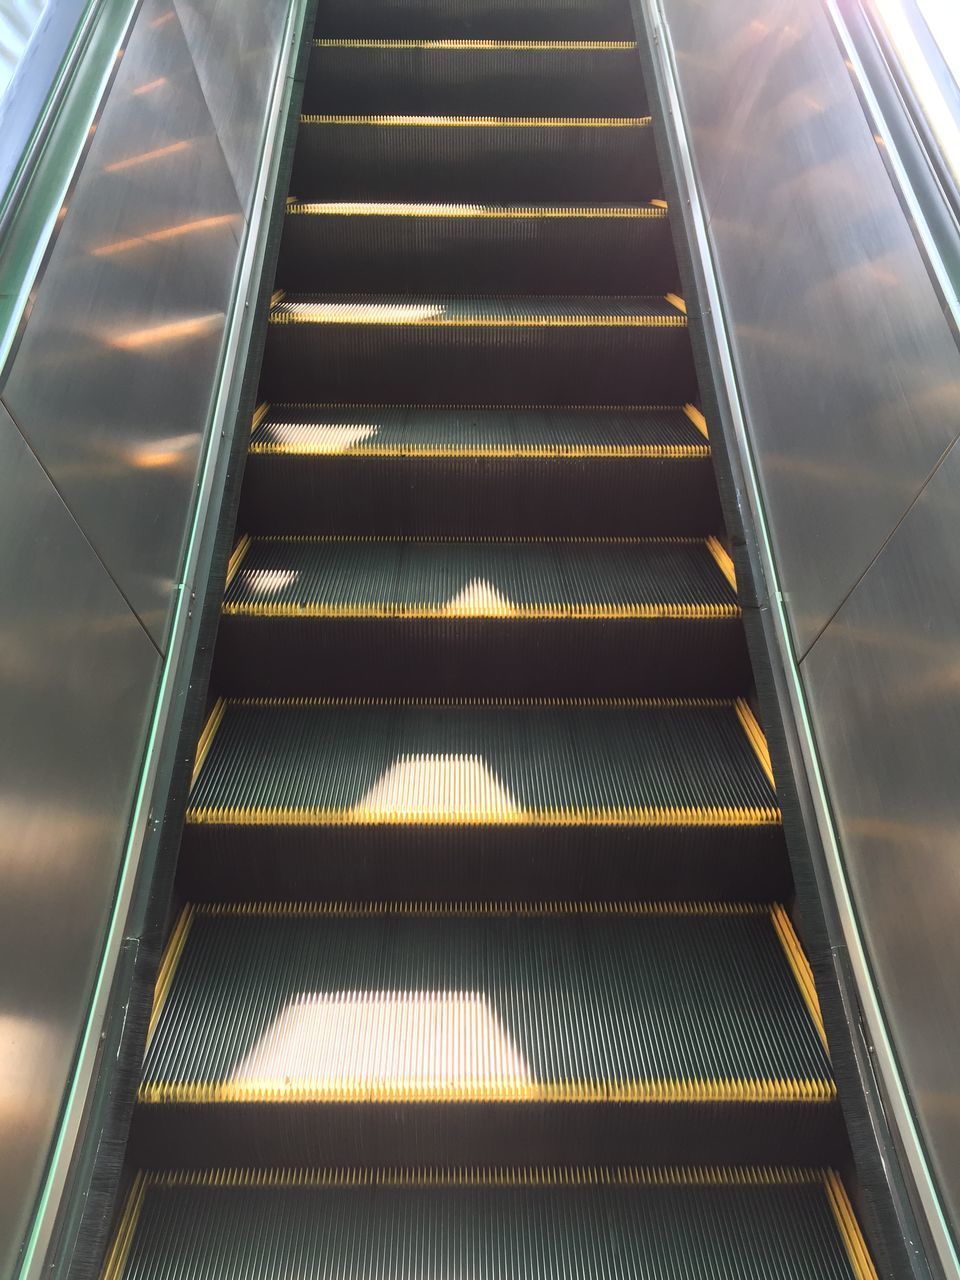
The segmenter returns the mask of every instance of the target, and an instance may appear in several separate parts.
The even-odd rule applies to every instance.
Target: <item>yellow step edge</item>
[[[680,297],[674,293],[667,293],[665,297],[667,301],[685,316],[687,312],[685,301]]]
[[[739,697],[734,704],[737,715],[771,787],[775,790],[776,786],[766,737],[747,701]]]
[[[425,445],[381,446],[363,444],[340,449],[320,449],[306,445],[259,442],[250,446],[250,454],[265,456],[301,456],[364,459],[537,459],[548,458],[560,460],[591,459],[642,459],[683,460],[708,458],[711,452],[707,446],[688,445],[674,446],[669,445],[589,447],[583,446],[519,447],[437,447]]]
[[[187,905],[182,910],[167,942],[158,972],[150,1018],[148,1026],[147,1045],[149,1047],[181,957],[195,912],[192,906]]]
[[[341,410],[364,411],[391,410],[485,412],[549,412],[553,413],[576,412],[642,413],[661,412],[683,412],[683,406],[671,404],[532,404],[502,403],[498,404],[385,402],[320,402],[286,401],[275,406],[281,410]]]
[[[754,1166],[653,1167],[641,1166],[520,1166],[512,1167],[477,1168],[465,1167],[450,1169],[426,1167],[392,1168],[223,1168],[147,1173],[143,1175],[147,1187],[175,1188],[184,1186],[233,1187],[313,1187],[382,1186],[408,1187],[437,1186],[587,1186],[598,1185],[675,1186],[741,1186],[816,1185],[824,1183],[825,1170],[803,1168]]]
[[[229,559],[225,581],[225,589],[230,585],[244,559],[252,546],[252,539],[249,534],[245,534],[241,538],[234,549]]]
[[[706,420],[702,412],[694,405],[687,403],[682,406],[684,413],[702,435],[705,440],[709,440],[707,425]]]
[[[771,920],[786,955],[789,964],[822,1044],[829,1057],[829,1047],[812,970],[788,915],[782,906],[776,905],[771,912]]]
[[[844,1185],[834,1170],[827,1170],[824,1176],[825,1189],[856,1280],[877,1280],[877,1272],[869,1253]]]
[[[737,584],[733,561],[729,554],[716,537],[712,536],[705,541],[706,547],[716,562],[719,569],[733,590],[737,591]]]
[[[223,719],[227,704],[223,698],[218,698],[210,712],[198,740],[197,749],[191,779],[191,787],[195,785],[215,735]]]
[[[373,917],[385,915],[408,915],[430,917],[459,916],[501,916],[614,915],[646,917],[678,916],[685,917],[770,916],[775,907],[764,903],[706,900],[550,900],[528,901],[498,900],[383,900],[277,901],[273,900],[233,902],[229,901],[194,904],[191,909],[194,915],[205,917],[263,916],[272,917]]]
[[[664,210],[668,210],[668,205],[666,200],[658,198],[656,198],[650,201],[652,205]]]
[[[393,127],[454,127],[543,128],[643,128],[652,124],[652,117],[546,117],[367,115],[337,115],[303,114],[300,118],[301,125],[310,126],[319,125]]]
[[[649,696],[645,697],[524,697],[366,696],[360,695],[342,696],[307,695],[303,696],[248,696],[232,697],[228,700],[230,707],[313,708],[374,707],[476,709],[537,708],[702,709],[736,708],[738,700],[720,697]]]
[[[473,51],[499,50],[506,51],[590,51],[635,50],[637,46],[635,41],[577,41],[462,39],[381,39],[315,38],[312,45],[317,48],[345,48],[395,50],[416,49],[428,50]]]
[[[141,1084],[137,1097],[141,1103],[166,1105],[287,1103],[448,1104],[508,1103],[513,1105],[537,1103],[584,1104],[595,1103],[651,1105],[777,1103],[831,1104],[835,1099],[835,1085],[828,1079],[734,1079],[713,1081],[672,1079],[615,1082],[576,1080],[537,1084],[522,1080],[474,1081],[464,1085],[429,1085],[418,1077],[405,1081],[385,1081],[367,1086],[342,1081],[316,1082],[311,1080],[209,1081]]]
[[[100,1280],[121,1280],[125,1270],[130,1250],[143,1205],[145,1193],[151,1178],[141,1173],[137,1173],[132,1184],[111,1246],[106,1258]]]
[[[642,604],[597,606],[561,604],[547,604],[540,606],[516,606],[497,603],[422,605],[360,603],[348,605],[322,604],[285,604],[251,601],[247,602],[225,602],[222,607],[222,616],[233,617],[289,619],[399,621],[453,620],[578,621],[712,621],[740,618],[741,611],[738,605]]]
[[[300,304],[293,302],[284,305],[305,307],[303,311],[271,311],[268,322],[274,325],[351,325],[377,327],[456,328],[537,328],[683,328],[687,324],[683,315],[602,315],[470,316],[453,317],[418,313],[415,303]],[[408,307],[412,308],[412,313],[403,311]]]
[[[261,402],[257,407],[252,417],[250,430],[252,435],[258,429],[268,415],[271,407],[269,402]]]
[[[308,202],[288,199],[286,211],[289,215],[372,217],[442,218],[459,219],[517,219],[522,220],[577,219],[581,220],[632,219],[663,220],[666,216],[665,208],[652,201],[647,205],[625,206],[489,206],[473,204],[368,203]]]
[[[490,827],[605,827],[710,828],[780,827],[782,823],[780,810],[772,807],[754,808],[710,807],[518,810],[506,811],[494,809],[445,811],[395,808],[388,811],[358,807],[343,809],[272,807],[247,808],[223,806],[189,807],[185,821],[191,825],[224,826],[317,826],[336,827],[387,826]]]

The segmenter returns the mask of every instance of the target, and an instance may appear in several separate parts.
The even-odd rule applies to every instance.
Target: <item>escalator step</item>
[[[603,536],[711,534],[723,527],[702,416],[694,408],[510,409],[443,409],[383,406],[263,405],[255,418],[245,476],[240,527],[252,533],[458,534]]]
[[[244,538],[232,562],[218,641],[216,687],[223,692],[262,695],[294,694],[514,696],[639,694],[736,695],[749,687],[750,673],[729,558],[715,539],[445,540],[350,537],[322,538]]]
[[[546,36],[555,40],[635,39],[629,5],[622,0],[373,0],[358,7],[354,0],[325,0],[322,13],[322,36],[350,38],[431,38],[542,39]]]
[[[302,200],[471,201],[487,204],[562,203],[640,203],[658,193],[659,181],[649,117],[606,118],[343,114],[302,116],[296,147],[292,189]]]
[[[735,894],[762,901],[790,880],[782,854],[782,829],[763,738],[745,702],[717,700],[633,700],[253,699],[219,702],[204,733],[187,815],[181,876],[191,896],[344,897],[379,895],[442,898],[502,896],[540,899],[548,892],[597,897]]]
[[[615,293],[654,291],[665,293],[677,285],[666,206],[661,203],[622,208],[611,206],[492,207],[485,205],[365,204],[288,202],[277,281],[282,286],[333,291],[364,289],[403,292],[437,289],[447,292]]]
[[[843,1184],[831,1170],[577,1168],[500,1170],[247,1170],[145,1175],[134,1180],[104,1280],[278,1280],[285,1276],[337,1280],[496,1280],[539,1280],[544,1275],[576,1280],[653,1280],[875,1280],[876,1275]]]
[[[492,107],[505,116],[644,116],[648,111],[635,41],[534,41],[378,39],[318,39],[313,44],[303,106],[305,113],[486,115]]]
[[[476,1161],[619,1160],[640,1149],[658,1163],[667,1150],[684,1150],[692,1163],[770,1161],[773,1152],[800,1164],[826,1149],[834,1160],[835,1093],[811,977],[786,913],[780,907],[620,902],[587,910],[576,904],[395,905],[296,904],[187,907],[177,927],[162,972],[140,1090],[140,1153],[146,1166],[179,1163],[186,1156],[178,1138],[189,1131],[193,1158],[219,1164],[286,1159],[294,1163],[444,1163],[468,1150]]]
[[[283,297],[271,309],[262,385],[265,394],[279,400],[425,402],[439,405],[460,402],[555,404],[618,402],[682,403],[694,393],[695,381],[683,303],[668,297],[545,297],[330,294]]]

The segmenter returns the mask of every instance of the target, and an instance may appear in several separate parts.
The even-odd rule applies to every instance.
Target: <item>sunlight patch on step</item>
[[[261,600],[278,594],[298,580],[300,570],[292,569],[241,569],[239,576],[243,594]]]
[[[445,612],[454,617],[473,617],[510,616],[517,612],[518,605],[502,594],[499,589],[485,578],[474,577],[456,594],[448,599],[444,605]]]
[[[380,427],[370,423],[342,424],[276,423],[270,426],[271,444],[292,453],[319,454],[334,454],[346,452],[355,447],[376,437],[380,432]]]
[[[230,1075],[231,1083],[261,1092],[281,1093],[307,1089],[312,1096],[330,1097],[422,1094],[471,1095],[502,1091],[530,1081],[530,1068],[484,995],[476,992],[436,991],[301,993],[285,1006]]]
[[[405,755],[395,761],[351,809],[368,821],[382,817],[394,820],[429,816],[437,818],[466,818],[480,814],[491,817],[519,815],[523,808],[503,782],[479,756],[456,754]]]

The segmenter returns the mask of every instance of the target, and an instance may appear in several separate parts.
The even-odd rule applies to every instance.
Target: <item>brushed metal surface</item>
[[[960,916],[960,540],[957,535],[960,506],[960,445],[956,443],[896,532],[801,666],[860,922],[895,1047],[956,1234],[960,1235]]]
[[[259,166],[269,99],[276,72],[288,0],[172,0],[182,25],[203,92],[244,212],[248,215]]]
[[[114,578],[158,644],[163,645],[223,335],[224,318],[234,280],[242,215],[176,12],[163,0],[147,0],[131,37],[39,288],[1,397]]]
[[[960,388],[960,357],[821,5],[787,0],[745,0],[733,6],[703,0],[664,0],[686,112],[755,450],[758,471],[796,649],[801,657],[861,575],[953,439]]]
[[[0,794],[0,1274],[10,1275],[33,1205],[67,1086],[112,903],[149,710],[159,671],[159,654],[132,614],[7,414],[0,408],[0,471],[4,496],[0,508]]]

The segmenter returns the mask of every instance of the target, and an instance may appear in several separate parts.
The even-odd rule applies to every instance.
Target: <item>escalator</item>
[[[756,716],[733,565],[728,553],[627,0],[375,0],[322,3],[304,98],[237,529],[177,872],[178,909],[160,971],[127,1159],[128,1185],[104,1272],[106,1280],[570,1277],[868,1279],[876,1275],[851,1205],[849,1153],[813,980],[791,917],[792,885],[769,756]]]

